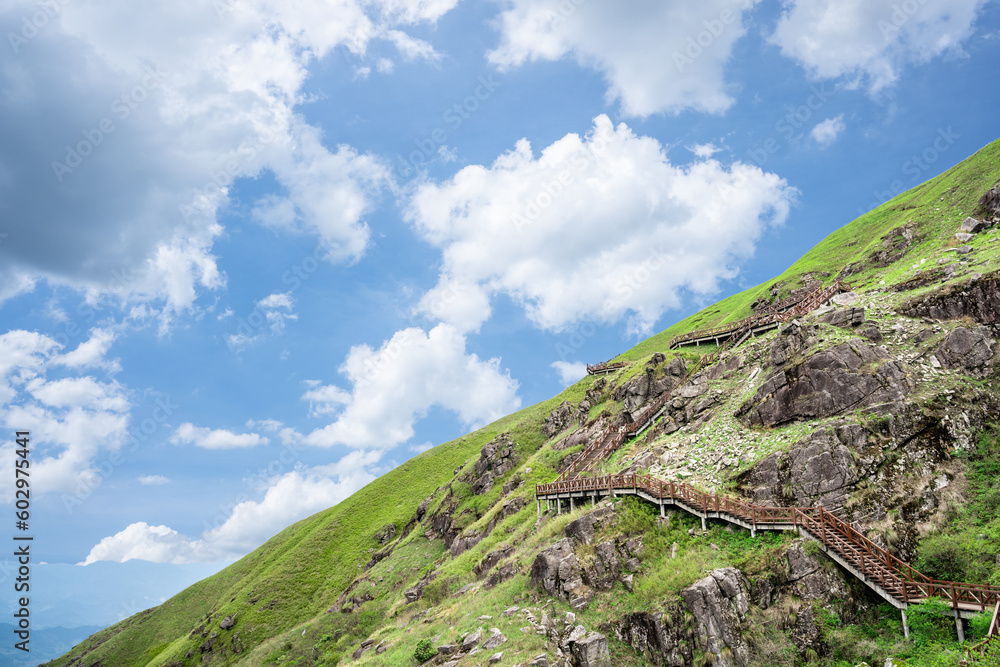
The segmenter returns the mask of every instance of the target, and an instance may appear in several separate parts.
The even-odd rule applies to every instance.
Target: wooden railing
[[[706,492],[681,482],[666,481],[647,475],[628,474],[600,477],[571,479],[536,485],[536,497],[556,494],[624,490],[640,491],[659,502],[673,504],[702,515],[711,515],[755,528],[775,528],[798,529],[806,532],[849,564],[865,578],[876,582],[887,594],[903,604],[919,602],[931,597],[943,598],[955,609],[982,611],[1000,602],[1000,587],[988,585],[936,580],[924,575],[865,536],[850,525],[822,507],[778,507],[758,505],[734,498]]]
[[[821,287],[800,297],[787,299],[777,305],[738,321],[711,329],[699,330],[676,336],[669,342],[669,348],[673,349],[691,340],[699,340],[716,337],[733,337],[745,329],[752,331],[756,328],[787,321],[806,314],[838,293],[850,290],[850,285],[838,280],[826,288]]]
[[[626,366],[627,362],[601,362],[595,365],[586,364],[588,374],[608,373]]]
[[[959,663],[963,666],[981,664],[983,662],[976,659],[988,656],[993,659],[989,664],[996,664],[1000,659],[1000,602],[998,602],[994,611],[991,623],[985,638],[978,643],[966,649],[965,654],[966,659]]]

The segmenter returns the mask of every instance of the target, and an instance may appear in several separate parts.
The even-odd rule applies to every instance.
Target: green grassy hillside
[[[97,633],[51,665],[58,666],[190,665],[210,656],[214,664],[333,665],[346,658],[366,637],[381,636],[393,639],[393,648],[377,659],[367,654],[362,664],[413,664],[413,645],[431,631],[448,632],[456,617],[444,616],[424,629],[413,621],[418,609],[434,619],[433,607],[462,586],[477,581],[471,570],[490,550],[513,543],[530,550],[560,532],[569,518],[549,521],[536,530],[533,483],[551,481],[562,458],[583,446],[557,451],[548,446],[540,428],[549,413],[563,402],[579,403],[598,380],[590,376],[556,396],[419,455],[381,477],[336,506],[290,526],[246,557],[162,604]],[[904,282],[933,267],[954,242],[950,235],[977,206],[978,197],[1000,180],[1000,144],[998,140],[943,174],[899,196],[833,233],[773,280],[727,298],[647,339],[616,358],[635,363],[614,378],[620,383],[642,371],[645,362],[654,352],[667,352],[668,342],[674,335],[739,319],[749,314],[751,304],[764,297],[782,298],[811,278],[828,284],[848,269],[846,279],[857,291]],[[427,516],[450,502],[458,528],[482,530],[499,512],[500,483],[482,495],[474,495],[461,477],[471,470],[483,446],[502,433],[509,433],[516,445],[523,485],[503,498],[525,503],[522,509],[501,520],[491,534],[457,558],[451,558],[440,539],[427,539],[426,527],[412,521],[419,505],[428,498]],[[451,613],[474,618],[524,598],[525,580],[523,576],[466,600]],[[751,547],[739,537],[715,536],[722,550],[698,552],[699,563],[745,562],[750,570],[766,561],[767,541]],[[690,581],[693,572],[664,572],[647,582],[636,600],[645,604]],[[384,546],[375,534],[391,523],[404,535],[391,543],[392,554],[366,570],[366,565]],[[436,573],[418,605],[406,605],[401,592],[432,571]],[[905,259],[891,258],[901,236],[894,232],[914,221],[917,232],[905,247]],[[540,639],[518,633],[518,655],[538,651]],[[346,599],[363,598],[353,614],[332,609],[347,591]],[[687,544],[685,524],[667,540]],[[235,628],[220,630],[219,621],[229,615],[237,618]],[[592,612],[595,624],[613,611],[600,606]],[[982,234],[970,242],[974,249],[995,239]],[[996,252],[982,270],[996,268]],[[681,354],[692,359],[700,352],[688,348]],[[601,409],[618,410],[610,401]]]

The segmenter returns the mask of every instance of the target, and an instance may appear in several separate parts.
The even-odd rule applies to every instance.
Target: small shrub
[[[430,639],[419,640],[414,651],[413,656],[419,663],[424,663],[437,655],[437,652],[434,648]]]
[[[911,605],[907,610],[911,631],[911,635],[918,646],[926,646],[932,643],[951,641],[954,630],[954,623],[950,606],[942,600],[937,598],[930,598],[926,601],[917,605]]]

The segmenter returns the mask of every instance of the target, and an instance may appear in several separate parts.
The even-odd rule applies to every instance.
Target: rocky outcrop
[[[979,203],[984,212],[988,215],[992,215],[996,217],[1000,217],[1000,185],[996,185],[984,194]]]
[[[473,569],[474,574],[479,578],[483,578],[487,572],[497,565],[501,561],[512,555],[515,551],[513,547],[509,546],[503,546],[487,554]]]
[[[579,639],[570,642],[570,650],[576,667],[611,667],[611,660],[607,640],[604,635],[596,632],[592,632]]]
[[[565,531],[566,535],[586,545],[590,545],[594,538],[596,529],[614,519],[615,515],[613,507],[605,506],[587,514],[567,524]]]
[[[936,357],[946,368],[960,368],[977,377],[984,377],[991,371],[993,355],[993,342],[986,327],[971,329],[963,327],[957,327],[942,340],[936,351]]]
[[[564,401],[561,405],[551,412],[542,425],[542,433],[546,438],[550,438],[556,434],[561,432],[572,423],[575,411],[569,402]]]
[[[864,260],[848,264],[838,276],[842,279],[871,267],[886,267],[902,258],[910,247],[922,240],[916,233],[917,224],[911,220],[904,225],[894,229],[884,236],[882,240],[881,249],[875,250]]]
[[[577,420],[580,427],[584,426],[587,422],[590,410],[601,402],[604,390],[607,386],[607,382],[606,378],[599,378],[586,392],[584,398],[577,407]]]
[[[865,319],[865,312],[864,308],[839,308],[833,310],[818,317],[818,321],[824,323],[843,328],[849,328],[856,327],[864,323]]]
[[[397,533],[397,528],[395,524],[388,524],[374,534],[374,539],[384,545],[395,537]]]
[[[531,584],[550,595],[568,602],[575,606],[585,605],[589,601],[590,592],[583,582],[582,571],[571,540],[566,538],[540,552],[533,563],[529,574]]]
[[[863,473],[851,452],[863,450],[867,442],[867,434],[861,425],[854,424],[818,430],[792,446],[789,450],[769,455],[737,478],[738,487],[741,492],[761,504],[808,506],[820,505],[834,511],[842,507]]]
[[[618,640],[628,645],[635,653],[653,664],[671,667],[689,665],[693,662],[693,647],[696,640],[694,629],[678,622],[686,612],[679,604],[668,605],[666,611],[653,611],[631,614],[615,623],[609,624],[609,629]]]
[[[749,664],[750,649],[740,634],[750,607],[747,582],[741,572],[735,568],[722,568],[710,572],[707,576],[680,593],[696,622],[696,636],[701,649],[716,656],[714,663],[720,667],[744,667]]]
[[[651,365],[647,366],[645,373],[628,381],[614,390],[613,395],[614,400],[623,402],[625,411],[633,412],[639,409],[647,402],[657,397],[661,394],[676,388],[687,374],[687,365],[681,357],[675,357],[663,369],[663,374],[658,378],[657,366]]]
[[[881,347],[874,347],[859,339],[813,354],[801,363],[779,371],[770,377],[753,396],[740,407],[736,414],[746,423],[755,426],[775,426],[795,420],[829,417],[846,411],[900,400],[914,389],[914,382],[901,363],[895,360]]]
[[[990,417],[992,402],[975,400],[971,394],[962,399],[976,408],[958,410],[900,403],[885,406],[885,415],[860,423],[844,420],[806,435],[787,449],[767,456],[736,478],[738,491],[759,504],[789,506],[822,506],[860,528],[875,526],[878,530],[868,535],[884,546],[891,546],[904,561],[912,558],[921,534],[941,519],[945,510],[957,500],[952,482],[961,472],[962,466],[953,459],[952,452],[973,447],[975,434]],[[876,533],[890,527],[891,544]]]
[[[810,348],[818,342],[816,326],[804,326],[795,321],[780,328],[770,350],[770,361],[772,366],[779,367],[792,359],[800,352]]]
[[[995,330],[1000,326],[1000,274],[995,272],[974,280],[945,286],[928,294],[917,298],[900,308],[901,314],[913,317],[927,317],[938,320],[950,320],[968,317],[980,324],[989,326]]]
[[[512,470],[518,461],[515,455],[515,444],[508,433],[503,433],[492,440],[482,448],[480,457],[474,465],[474,477],[470,483],[474,494],[480,495],[491,489],[496,480]]]

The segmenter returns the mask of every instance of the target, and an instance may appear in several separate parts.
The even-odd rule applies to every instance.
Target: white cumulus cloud
[[[292,523],[337,504],[374,479],[375,475],[366,469],[376,463],[381,455],[377,452],[352,452],[333,465],[299,469],[279,475],[268,481],[266,490],[261,498],[243,500],[235,504],[228,517],[218,526],[207,530],[197,537],[186,536],[165,525],[152,525],[141,521],[132,523],[117,533],[104,538],[91,549],[81,565],[87,565],[100,561],[122,562],[137,559],[166,563],[217,562],[241,557]],[[157,475],[140,478],[142,484],[160,484],[168,480]]]
[[[402,60],[437,58],[432,46],[407,34],[414,25],[436,21],[458,0],[346,0],[331,3],[221,2],[151,0],[139,6],[124,0],[61,2],[44,27],[24,37],[24,18],[39,12],[34,0],[14,0],[0,4],[0,30],[10,51],[0,71],[0,116],[0,200],[5,204],[3,242],[0,246],[0,301],[33,290],[39,280],[76,289],[89,295],[114,294],[128,305],[147,304],[164,328],[180,313],[196,308],[200,294],[225,287],[227,278],[220,270],[212,247],[224,231],[215,214],[227,204],[234,181],[270,172],[277,184],[262,222],[312,234],[331,262],[355,260],[365,252],[371,234],[364,218],[389,180],[389,169],[378,159],[346,145],[329,144],[299,112],[309,65],[341,47],[362,62],[371,60],[367,50],[375,42],[394,45]]]
[[[145,475],[138,478],[140,484],[148,486],[155,486],[167,484],[170,480],[166,477],[161,475]]]
[[[725,67],[730,59],[734,43],[744,35],[743,14],[756,4],[756,0],[704,0],[700,2],[600,2],[581,0],[506,0],[500,19],[501,43],[487,57],[501,68],[516,67],[526,62],[571,57],[584,66],[592,67],[602,73],[608,84],[608,100],[619,100],[625,115],[638,116],[692,109],[713,113],[724,112],[733,102],[724,78]]]
[[[568,134],[535,154],[525,139],[488,166],[466,166],[447,182],[423,184],[413,196],[406,216],[422,236],[442,251],[440,283],[419,304],[428,316],[451,323],[461,330],[473,330],[490,315],[490,295],[503,292],[522,304],[529,318],[542,328],[557,331],[583,319],[611,323],[627,317],[632,331],[647,332],[666,310],[680,305],[683,290],[706,296],[718,291],[720,282],[738,275],[740,263],[752,255],[757,240],[767,227],[784,221],[796,192],[780,177],[739,161],[728,166],[707,158],[685,166],[672,165],[657,139],[635,135],[625,124],[615,126],[602,114],[587,135]]]
[[[876,91],[895,82],[905,65],[923,63],[945,54],[961,54],[963,42],[971,36],[976,16],[986,0],[952,0],[948,2],[917,0],[794,0],[788,2],[771,38],[786,56],[795,59],[815,78],[830,79],[845,76],[865,79],[869,87]]]
[[[97,457],[119,450],[127,440],[130,404],[127,389],[111,377],[118,365],[106,357],[110,344],[91,345],[92,341],[104,339],[101,330],[90,330],[90,338],[68,354],[63,352],[64,345],[46,335],[22,330],[12,330],[0,336],[0,425],[10,430],[29,430],[34,443],[32,464],[33,492],[41,494],[58,491],[68,494],[91,488],[98,477]],[[13,458],[0,458],[0,502],[12,501],[13,493]],[[83,366],[89,368],[94,374],[65,376],[67,368],[78,373]]]
[[[345,445],[352,448],[386,450],[413,437],[415,423],[436,406],[451,411],[469,428],[481,426],[519,408],[520,400],[516,395],[518,383],[501,370],[499,359],[482,360],[475,354],[467,353],[465,336],[449,324],[439,324],[427,332],[415,327],[397,332],[377,349],[362,345],[352,347],[340,369],[349,384],[349,390],[330,385],[313,387],[303,395],[313,415],[337,415],[331,423],[296,439],[308,445],[321,446]]]
[[[213,429],[206,427],[197,427],[187,422],[180,425],[170,440],[176,444],[190,444],[207,449],[231,449],[252,447],[269,444],[269,439],[256,433],[248,433],[238,434],[225,429]]]

